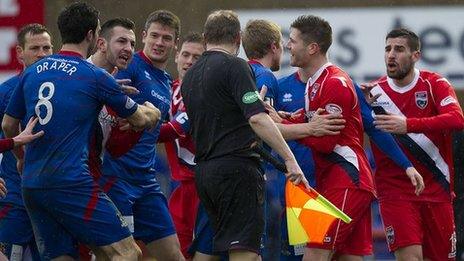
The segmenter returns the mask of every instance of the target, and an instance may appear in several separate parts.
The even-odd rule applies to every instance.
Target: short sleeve
[[[137,104],[129,97],[123,93],[119,85],[116,81],[112,76],[105,72],[101,71],[102,72],[97,72],[98,96],[99,100],[103,103],[111,108],[119,117],[126,118],[133,114],[137,109]]]
[[[247,120],[252,116],[259,113],[263,112],[267,112],[259,96],[255,83],[251,69],[247,63],[243,60],[238,58],[232,61],[230,65],[229,74],[229,83],[231,92],[234,99],[240,108],[244,115]]]

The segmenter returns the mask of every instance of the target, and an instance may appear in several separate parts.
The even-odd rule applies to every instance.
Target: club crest
[[[428,102],[428,96],[426,91],[422,91],[418,92],[415,92],[415,101],[417,106],[421,109],[423,109],[427,106]]]
[[[387,242],[389,245],[393,244],[395,240],[395,236],[393,227],[391,226],[389,226],[385,228],[385,231]]]
[[[312,101],[314,98],[320,86],[320,84],[319,83],[315,83],[312,87],[312,89],[310,95],[310,100]]]

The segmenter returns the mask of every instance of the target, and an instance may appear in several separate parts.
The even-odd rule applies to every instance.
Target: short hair
[[[182,38],[182,44],[187,43],[195,43],[204,44],[204,38],[202,34],[197,32],[190,32]]]
[[[246,54],[249,59],[258,59],[264,57],[269,51],[271,47],[271,44],[275,43],[280,44],[282,37],[281,33],[280,28],[277,24],[266,20],[250,20],[246,25],[245,30],[242,36],[242,43]]]
[[[100,36],[106,39],[107,41],[111,37],[112,29],[117,26],[119,26],[129,30],[133,30],[135,29],[135,25],[133,21],[127,18],[119,17],[106,21],[101,27],[100,34]]]
[[[411,51],[420,51],[421,45],[420,40],[417,34],[412,31],[405,28],[399,28],[391,30],[388,34],[387,33],[386,40],[390,38],[405,38],[407,41],[408,47],[409,47]]]
[[[240,33],[240,23],[238,17],[236,13],[230,10],[219,10],[213,12],[208,16],[206,21],[204,25],[204,37],[206,43],[215,44],[230,44],[234,42],[236,38]]]
[[[86,3],[77,2],[70,5],[64,8],[59,14],[57,22],[63,44],[69,43],[74,44],[78,44],[82,42],[85,38],[87,34],[90,30],[96,31],[98,24],[99,15],[99,11],[92,6]]]
[[[178,39],[180,35],[181,27],[181,23],[179,18],[175,14],[170,11],[166,10],[158,10],[149,14],[149,15],[145,23],[144,30],[147,31],[152,23],[158,23],[164,26],[167,26],[175,30],[175,39]]]
[[[26,34],[35,35],[46,33],[50,35],[51,36],[50,32],[49,31],[44,25],[36,23],[32,23],[24,26],[20,29],[18,33],[17,38],[18,45],[22,47],[23,48],[25,48],[26,40]]]
[[[325,20],[317,16],[311,15],[301,15],[291,24],[291,28],[294,28],[299,30],[303,39],[306,44],[312,43],[314,42],[318,44],[322,53],[327,53],[328,50],[332,43],[332,29],[329,23]]]

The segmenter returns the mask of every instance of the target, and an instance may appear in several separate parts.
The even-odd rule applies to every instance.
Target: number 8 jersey
[[[88,170],[88,147],[91,130],[104,103],[122,117],[128,117],[136,111],[137,107],[136,103],[122,93],[119,86],[111,75],[87,62],[79,54],[72,52],[61,52],[43,59],[30,66],[23,74],[19,84],[13,93],[5,113],[17,119],[29,118],[36,115],[39,119],[39,124],[35,127],[34,132],[44,130],[45,135],[26,146],[25,163],[23,174],[23,186],[27,188],[52,188],[73,186],[93,182]]]

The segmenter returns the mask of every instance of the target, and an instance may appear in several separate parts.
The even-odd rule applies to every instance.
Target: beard
[[[279,62],[275,62],[270,68],[271,71],[275,72],[279,70],[280,70],[280,64]]]
[[[413,65],[412,61],[409,61],[408,63],[401,67],[398,66],[396,71],[392,72],[387,70],[387,74],[390,78],[398,80],[404,79],[411,71],[413,69]]]

